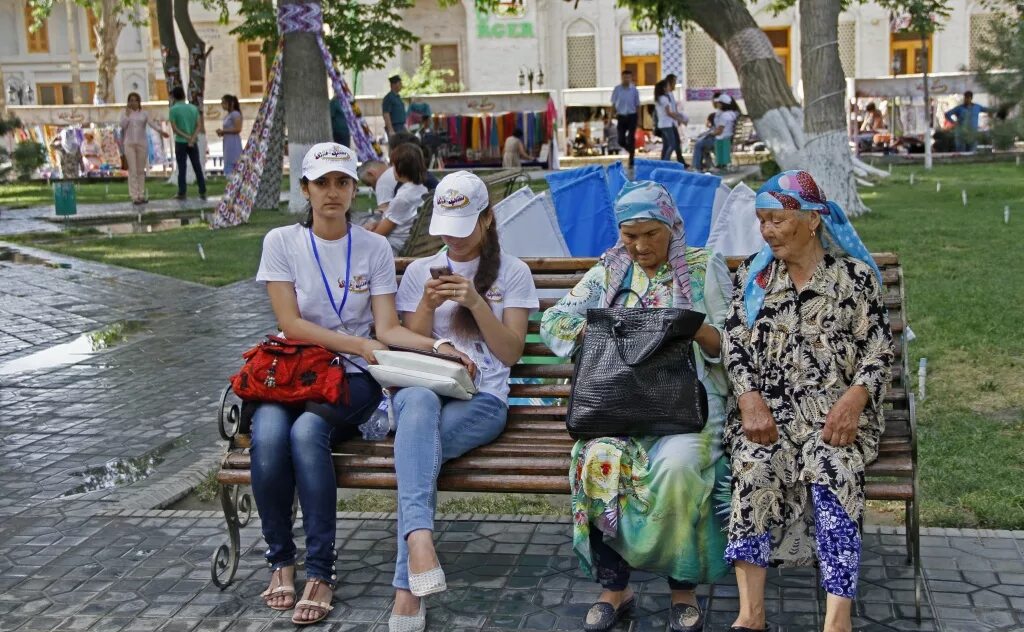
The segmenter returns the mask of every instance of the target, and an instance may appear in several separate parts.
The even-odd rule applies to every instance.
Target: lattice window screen
[[[838,44],[841,63],[846,77],[851,78],[856,77],[856,24],[853,22],[841,22],[838,26]]]
[[[717,70],[717,53],[716,44],[706,33],[698,31],[686,31],[685,36],[685,55],[687,87],[692,88],[703,88],[716,87],[718,83]]]
[[[988,36],[994,19],[992,15],[988,14],[971,14],[970,19],[969,69],[976,69],[978,64],[977,53],[979,49],[985,47],[985,40]]]
[[[595,37],[592,33],[584,35],[567,35],[567,52],[568,88],[588,88],[597,87],[596,52]]]

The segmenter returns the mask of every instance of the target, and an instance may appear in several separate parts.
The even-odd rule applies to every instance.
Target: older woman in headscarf
[[[735,565],[740,595],[740,612],[732,631],[765,630],[764,595],[766,568],[771,562],[797,565],[810,563],[816,553],[827,598],[826,632],[851,630],[851,605],[857,586],[861,544],[859,526],[864,508],[864,467],[876,458],[883,426],[882,407],[894,357],[887,314],[882,298],[881,273],[840,207],[827,199],[808,172],[788,171],[771,178],[758,192],[755,209],[767,247],[739,267],[737,289],[726,327],[727,364],[736,402],[726,425],[726,448],[731,458],[733,494],[726,559]]]
[[[671,631],[693,632],[702,629],[704,617],[693,591],[699,583],[713,582],[729,570],[722,557],[725,545],[724,522],[729,500],[728,467],[721,445],[728,383],[721,357],[722,328],[728,309],[731,282],[724,258],[702,248],[687,248],[682,220],[668,191],[654,182],[627,183],[614,204],[620,239],[567,295],[545,313],[540,330],[543,340],[558,356],[571,356],[584,334],[588,308],[610,307],[621,289],[632,289],[616,306],[687,308],[707,314],[694,340],[699,376],[708,393],[710,415],[703,432],[659,437],[609,437],[577,442],[573,448],[570,475],[574,524],[573,544],[582,569],[605,588],[586,616],[584,630],[608,630],[635,604],[635,597],[628,585],[631,569],[640,569],[667,577],[671,593]]]

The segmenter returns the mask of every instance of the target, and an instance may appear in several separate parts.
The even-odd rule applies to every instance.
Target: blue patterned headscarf
[[[688,309],[692,306],[690,277],[686,257],[687,248],[683,221],[671,195],[665,187],[652,181],[626,182],[613,204],[618,227],[627,222],[655,220],[664,224],[670,228],[672,236],[669,246],[668,261],[673,273],[673,307]],[[603,255],[602,262],[608,274],[607,283],[610,291],[605,293],[605,307],[609,307],[617,291],[627,280],[634,261],[621,240]]]
[[[825,229],[820,236],[822,244],[826,249],[837,249],[869,265],[881,281],[881,273],[873,259],[839,205],[827,199],[810,174],[806,171],[792,170],[775,175],[758,190],[755,206],[759,210],[776,210],[787,209],[817,212],[820,216]],[[752,327],[758,316],[765,299],[765,280],[758,277],[770,265],[774,258],[771,247],[767,245],[751,261],[744,291],[744,301],[748,327]]]

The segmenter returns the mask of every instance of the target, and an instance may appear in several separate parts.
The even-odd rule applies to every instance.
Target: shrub
[[[46,163],[46,155],[45,148],[42,144],[32,141],[26,140],[18,143],[12,155],[12,159],[14,166],[20,180],[29,180],[34,172]]]
[[[1020,119],[1010,119],[1008,120],[996,122],[992,127],[991,132],[991,137],[993,148],[999,150],[1007,150],[1012,149],[1017,137],[1020,133],[1022,127]]]
[[[760,172],[762,179],[767,180],[776,175],[781,173],[781,169],[777,162],[773,159],[770,158],[760,163]]]

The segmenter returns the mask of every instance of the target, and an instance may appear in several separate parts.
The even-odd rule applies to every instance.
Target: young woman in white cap
[[[469,401],[445,399],[424,388],[404,388],[394,398],[396,418],[395,463],[398,485],[398,556],[395,574],[396,602],[389,623],[390,632],[416,632],[425,629],[425,606],[422,597],[446,590],[445,576],[434,551],[432,536],[438,472],[442,463],[498,438],[506,423],[509,369],[523,353],[529,315],[540,307],[532,277],[525,263],[501,252],[495,219],[485,184],[475,175],[463,170],[444,177],[436,188],[430,234],[443,237],[447,251],[415,262],[407,268],[398,293],[397,306],[406,327],[421,335],[449,341],[472,359],[478,369],[476,380],[479,392]]]
[[[386,239],[349,223],[349,209],[356,190],[356,158],[353,150],[335,143],[320,143],[309,149],[302,163],[302,190],[311,205],[304,222],[271,230],[265,238],[257,280],[265,283],[276,319],[285,337],[311,342],[345,355],[350,404],[334,406],[312,403],[293,408],[265,402],[255,410],[252,426],[252,487],[267,546],[266,558],[272,570],[271,586],[261,595],[269,607],[276,610],[297,609],[291,621],[299,625],[314,623],[328,616],[335,582],[336,483],[330,448],[332,440],[350,434],[378,406],[382,389],[362,369],[374,360],[374,352],[393,344],[461,355],[452,345],[412,333],[400,325],[395,308],[396,277],[392,251]],[[296,552],[292,531],[292,505],[296,488],[302,510],[307,549],[304,598],[296,604],[294,583]],[[377,341],[370,337],[371,325],[376,329]]]

